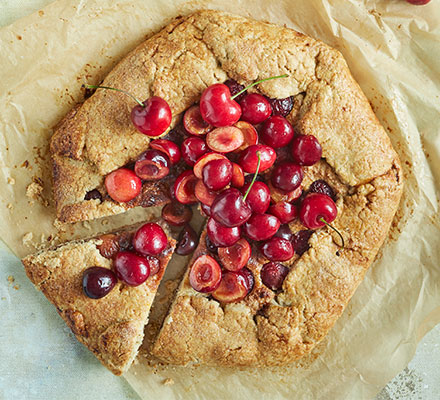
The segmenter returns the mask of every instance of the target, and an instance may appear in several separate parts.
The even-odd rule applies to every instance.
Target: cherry
[[[213,129],[213,126],[209,124],[203,119],[201,114],[200,109],[196,104],[187,110],[184,115],[183,120],[183,124],[185,129],[189,134],[196,135],[203,135],[207,133]]]
[[[257,152],[260,152],[261,160],[259,172],[263,172],[269,168],[274,164],[276,158],[276,154],[274,150],[270,147],[265,145],[259,144],[255,144],[257,145],[252,145],[247,148],[241,153],[238,163],[242,168],[246,172],[251,173],[255,173],[257,168],[258,160]]]
[[[407,2],[413,5],[424,5],[428,4],[431,0],[407,0]]]
[[[163,152],[168,158],[171,162],[173,164],[175,164],[180,161],[181,155],[180,149],[179,148],[177,144],[170,140],[162,139],[156,139],[150,143],[150,147],[156,150]]]
[[[236,272],[240,274],[245,278],[245,280],[246,286],[248,290],[248,293],[253,289],[254,285],[255,282],[253,273],[247,268],[243,268],[240,270]]]
[[[233,187],[240,188],[244,185],[245,181],[245,177],[242,169],[238,164],[234,163],[232,163],[232,173],[231,184]]]
[[[242,112],[239,104],[231,98],[231,94],[229,88],[223,84],[213,84],[203,91],[200,101],[200,111],[203,118],[207,123],[216,127],[230,126],[237,122],[240,118]]]
[[[249,283],[243,274],[236,272],[229,271],[224,273],[221,279],[220,285],[218,287],[212,294],[213,298],[223,303],[228,303],[237,302],[243,299],[247,295],[249,291],[248,287]]]
[[[263,124],[260,133],[260,137],[263,142],[273,148],[280,148],[285,146],[290,143],[294,136],[294,131],[292,126],[284,117],[275,115],[268,118]]]
[[[285,192],[290,192],[296,190],[300,186],[303,179],[303,171],[300,166],[290,162],[283,162],[275,167],[272,172],[271,177],[271,182],[274,187],[281,190]]]
[[[109,269],[101,267],[92,267],[85,270],[83,274],[83,278],[82,282],[83,288],[84,293],[90,298],[94,299],[98,299],[103,297],[107,295],[113,288],[117,282],[117,278],[113,271]]]
[[[206,235],[205,238],[205,243],[208,250],[210,252],[214,254],[217,254],[218,252],[218,247],[211,242],[213,241],[210,240],[208,235]]]
[[[197,202],[197,199],[194,192],[195,190],[195,186],[198,180],[195,176],[192,171],[188,170],[181,173],[177,178],[174,184],[173,191],[175,197],[180,203],[185,204],[189,204]]]
[[[194,174],[198,179],[203,179],[203,170],[206,164],[210,162],[211,161],[220,159],[224,160],[228,160],[223,154],[215,153],[211,152],[211,153],[204,154],[203,156],[198,159],[193,168]]]
[[[114,260],[114,266],[116,273],[117,277],[125,283],[130,286],[138,286],[146,281],[150,274],[150,260],[130,252],[120,251],[116,256]]]
[[[291,241],[293,236],[292,231],[291,233],[290,227],[286,224],[282,225],[281,225],[279,229],[275,235],[276,237],[280,237],[287,240]],[[296,249],[294,249],[295,251],[296,253]]]
[[[249,191],[246,201],[254,213],[265,213],[269,207],[270,203],[270,192],[268,186],[264,183],[259,181],[255,181]],[[252,183],[247,183],[242,187],[241,191],[244,195],[247,192],[251,184]]]
[[[193,289],[199,292],[203,293],[207,293],[211,292],[215,290],[219,287],[222,277],[221,269],[219,265],[215,259],[208,255],[200,255],[195,261],[191,267],[189,274],[189,282]]]
[[[336,197],[334,192],[332,188],[326,181],[322,180],[316,180],[310,185],[309,190],[308,188],[309,193],[319,193],[324,194],[332,198],[333,201],[336,201]]]
[[[239,128],[241,131],[243,135],[243,144],[234,152],[238,152],[243,150],[250,146],[258,143],[258,134],[254,126],[247,122],[243,121],[238,121],[235,125],[235,127]]]
[[[251,247],[247,241],[242,238],[233,245],[228,247],[220,247],[218,250],[218,254],[220,261],[224,268],[230,271],[237,271],[243,268],[247,263],[251,255]]]
[[[178,241],[175,252],[180,255],[185,256],[193,252],[197,246],[198,242],[198,238],[197,234],[191,226],[188,224],[184,226],[178,237]]]
[[[292,236],[291,241],[293,247],[296,254],[301,255],[307,251],[310,247],[308,243],[308,241],[313,233],[313,231],[311,230],[302,230],[297,232]]]
[[[318,193],[311,193],[306,196],[302,203],[300,210],[300,218],[303,225],[310,229],[314,229],[321,228],[335,220],[337,213],[337,209],[335,203],[329,196]]]
[[[286,224],[294,220],[298,215],[298,210],[296,206],[290,203],[286,202],[279,202],[271,205],[268,212],[276,217],[280,220],[281,224]]]
[[[271,261],[286,261],[292,258],[294,254],[294,251],[291,242],[285,239],[278,237],[274,236],[263,244],[261,248],[261,251],[265,257]]]
[[[209,190],[210,189],[216,191],[220,190],[224,188],[231,182],[232,176],[232,166],[231,162],[227,159],[217,159],[209,162],[205,165],[202,171],[203,182]]]
[[[146,223],[139,228],[136,232],[133,238],[133,246],[135,250],[139,253],[143,255],[156,255],[162,252],[166,247],[168,243],[167,237],[161,226],[155,223]]]
[[[204,181],[198,180],[195,186],[195,195],[197,199],[201,202],[201,205],[205,205],[209,207],[211,207],[211,206],[215,199],[217,195],[217,193],[207,188],[203,182]]]
[[[322,155],[322,149],[320,144],[316,138],[312,135],[298,135],[293,139],[292,144],[292,155],[294,162],[300,165],[305,166],[310,166],[314,164],[319,161]]]
[[[170,160],[166,154],[161,151],[152,149],[153,150],[148,150],[141,154],[141,155],[135,163],[134,171],[138,177],[144,180],[159,180],[163,178],[169,174],[169,169],[171,164]]]
[[[269,288],[273,290],[279,290],[282,286],[285,279],[290,269],[280,263],[274,262],[267,262],[262,268],[260,274],[263,284]]]
[[[182,157],[186,164],[192,167],[200,157],[204,155],[208,150],[207,146],[203,139],[196,137],[191,137],[184,140],[181,147],[181,151]]]
[[[285,117],[292,111],[293,107],[293,96],[291,96],[283,99],[279,99],[269,98],[268,100],[271,106],[273,111],[272,115],[279,115],[283,117]]]
[[[132,170],[125,168],[121,168],[112,172],[106,176],[105,181],[105,186],[107,191],[109,195],[114,201],[121,202],[127,202],[135,198],[140,193],[142,188],[142,184],[141,180]]]
[[[268,239],[276,234],[280,226],[280,222],[277,217],[269,214],[253,214],[247,222],[243,226],[243,233],[252,240],[259,241]]]
[[[211,207],[211,216],[218,222],[226,227],[236,227],[242,225],[250,218],[252,211],[248,203],[245,201],[243,196],[239,190],[235,188],[229,188],[217,195]]]
[[[232,96],[233,96],[241,92],[245,89],[245,87],[234,80],[230,79],[224,82],[224,83],[229,89]],[[243,92],[234,99],[239,103],[245,95],[245,92]]]
[[[161,215],[164,220],[169,224],[175,226],[180,226],[184,225],[190,221],[192,217],[193,213],[191,208],[178,202],[173,202],[165,205],[162,209]]]
[[[209,217],[211,214],[210,206],[206,205],[207,204],[200,203],[200,207],[202,212],[202,215]]]
[[[94,189],[88,192],[87,192],[84,198],[84,200],[99,200],[101,203],[102,201],[102,194],[96,189]]]
[[[260,123],[267,119],[272,113],[272,109],[269,102],[262,94],[252,93],[245,96],[240,103],[242,111],[241,119],[255,125]]]
[[[220,127],[215,129],[207,134],[206,141],[207,144],[210,149],[216,152],[223,153],[228,153],[238,149],[243,145],[244,141],[244,136],[241,129],[233,126],[229,126],[225,127]]]
[[[284,201],[286,202],[290,202],[296,200],[300,198],[303,192],[301,186],[300,186],[296,189],[287,193],[278,189],[273,186],[271,182],[268,182],[268,185],[270,192],[272,202],[276,203]]]
[[[241,231],[239,227],[226,227],[217,222],[214,218],[210,217],[208,221],[207,226],[207,234],[210,240],[214,246],[221,247],[226,247],[231,246],[239,240]]]

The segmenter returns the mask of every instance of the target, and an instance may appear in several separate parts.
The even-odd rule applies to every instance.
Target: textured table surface
[[[37,293],[26,276],[19,260],[0,242],[0,359],[0,399],[15,400],[71,399],[76,398],[83,400],[120,399],[138,399],[137,395],[123,378],[116,377],[106,370],[87,349],[77,342],[70,330],[58,316],[55,309],[44,297],[41,293]],[[375,399],[377,400],[440,400],[440,325],[436,326],[420,343],[414,358],[405,369],[390,382]],[[8,24],[45,6],[52,0],[0,0],[0,27]]]

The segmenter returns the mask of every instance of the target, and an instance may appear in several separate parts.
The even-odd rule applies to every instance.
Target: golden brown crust
[[[101,255],[98,247],[103,240],[96,238],[83,241],[76,241],[64,244],[52,250],[45,250],[33,255],[28,256],[22,260],[27,276],[55,307],[80,342],[87,346],[103,364],[115,374],[119,375],[126,371],[134,359],[143,338],[143,331],[148,319],[149,311],[158,287],[175,247],[175,241],[169,237],[169,245],[160,256],[160,269],[158,273],[149,277],[145,283],[137,287],[129,287],[119,281],[109,294],[98,300],[91,299],[84,294],[82,288],[82,274],[89,267],[96,266],[111,268],[111,261]]]

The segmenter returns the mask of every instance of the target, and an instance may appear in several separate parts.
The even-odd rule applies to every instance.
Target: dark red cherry
[[[260,133],[260,138],[264,143],[273,148],[280,148],[285,146],[290,143],[294,136],[294,131],[292,126],[284,117],[280,116],[270,116],[263,124]]]
[[[143,255],[156,255],[162,252],[166,247],[168,243],[167,237],[161,226],[155,223],[146,223],[139,228],[136,232],[133,238],[133,246],[135,250],[139,253]]]
[[[285,162],[276,166],[273,170],[271,176],[271,182],[274,187],[283,191],[284,192],[291,192],[295,190],[300,186],[304,176],[302,168],[298,165],[289,162]]]
[[[334,192],[332,188],[326,181],[322,180],[316,180],[310,185],[309,189],[309,193],[319,193],[324,194],[332,198],[332,200],[336,201],[336,197]]]
[[[270,192],[268,186],[264,183],[259,181],[255,181],[250,190],[246,200],[253,212],[261,214],[265,213],[269,207],[270,203]],[[247,191],[251,183],[249,182],[242,187],[241,191],[244,195]]]
[[[281,225],[275,236],[280,237],[287,240],[291,241],[293,236],[293,235],[289,226],[290,225],[285,224],[283,225]],[[296,253],[296,250],[295,251]]]
[[[125,168],[120,168],[108,174],[105,179],[105,186],[107,191],[109,195],[114,201],[121,202],[127,202],[135,198],[140,193],[142,188],[142,184],[141,180],[132,170]]]
[[[280,220],[281,224],[286,224],[294,220],[298,215],[298,210],[296,206],[290,203],[286,202],[280,202],[274,204],[270,206],[268,213],[274,215]]]
[[[256,93],[247,94],[241,101],[240,104],[242,110],[242,114],[241,119],[255,125],[260,123],[267,119],[272,113],[272,109],[268,100],[262,95]]]
[[[244,89],[245,87],[234,80],[230,79],[223,83],[229,88],[232,97],[233,96],[235,95]],[[243,93],[236,97],[235,99],[239,104],[240,102],[246,94],[246,92],[243,92]]]
[[[261,173],[271,167],[274,163],[276,159],[276,154],[274,150],[270,147],[265,145],[260,144],[256,144],[248,147],[244,150],[242,152],[238,161],[238,163],[242,168],[246,172],[251,173],[255,173],[258,163],[258,157],[257,152],[259,152],[261,159],[259,172]]]
[[[249,284],[243,274],[236,272],[229,271],[223,274],[220,284],[216,290],[212,294],[213,298],[223,303],[228,303],[237,302],[243,299],[249,293],[248,284]]]
[[[213,84],[203,91],[200,101],[200,111],[203,118],[207,123],[217,127],[230,126],[237,122],[240,118],[242,112],[239,104],[235,101],[231,99],[231,94],[229,88],[223,84]]]
[[[316,138],[312,135],[297,135],[292,142],[292,155],[294,162],[300,165],[305,166],[310,166],[314,164],[319,161],[322,155],[322,149],[320,144]]]
[[[200,138],[196,137],[191,137],[184,140],[181,147],[181,151],[182,157],[186,164],[192,167],[201,156],[205,154],[209,150],[204,140]]]
[[[246,267],[236,272],[242,275],[245,279],[246,283],[246,286],[248,290],[248,294],[253,289],[255,282],[254,276],[252,272],[247,268]]]
[[[208,235],[206,235],[205,238],[206,248],[207,246],[208,251],[214,254],[217,254],[218,252],[218,247],[211,242],[213,241],[210,240]]]
[[[311,193],[306,196],[301,205],[300,212],[300,218],[303,225],[310,229],[316,229],[326,226],[322,219],[329,223],[335,220],[337,213],[337,209],[335,203],[329,196],[317,193]]]
[[[302,230],[297,232],[292,236],[291,241],[293,247],[296,254],[301,255],[305,252],[310,248],[308,241],[313,233],[313,231],[311,230]]]
[[[189,274],[189,282],[193,289],[199,292],[204,293],[208,293],[213,291],[217,289],[220,284],[222,277],[221,269],[219,265],[215,259],[208,255],[200,255],[195,261],[191,267]]]
[[[161,215],[164,220],[169,224],[175,226],[183,226],[191,220],[193,214],[192,210],[189,206],[183,205],[181,203],[173,201],[173,202],[166,204],[162,209]]]
[[[114,268],[116,272],[117,277],[125,283],[130,286],[138,286],[146,281],[150,274],[150,261],[146,258],[138,255],[131,252],[121,251],[115,256],[114,263]]]
[[[213,129],[213,126],[207,123],[202,117],[199,107],[196,104],[187,110],[184,115],[183,120],[183,124],[185,129],[189,134],[194,135],[203,135],[207,133]]]
[[[292,111],[293,107],[293,96],[292,96],[282,99],[276,99],[272,98],[268,99],[269,102],[272,108],[272,115],[279,115],[283,117],[285,117]]]
[[[205,165],[202,171],[203,182],[208,189],[216,191],[220,190],[226,187],[231,182],[232,176],[232,163],[227,159],[217,159],[209,162]]]
[[[156,139],[150,143],[150,147],[156,150],[163,152],[168,158],[171,162],[173,164],[175,164],[180,161],[181,155],[180,149],[179,149],[178,145],[170,140],[162,139]]]
[[[239,190],[235,188],[229,188],[217,195],[211,207],[211,216],[218,222],[226,227],[236,227],[242,225],[250,218],[252,211],[248,203],[244,201],[243,196]]]
[[[268,239],[276,234],[280,226],[280,222],[277,217],[269,214],[253,214],[247,222],[243,226],[243,233],[252,240],[259,241]]]
[[[197,202],[197,199],[195,195],[195,186],[198,180],[195,176],[192,171],[188,170],[181,173],[177,178],[174,184],[173,190],[174,196],[180,203],[185,204],[189,204]]]
[[[88,192],[87,192],[84,198],[84,200],[99,200],[101,203],[102,201],[102,194],[96,189],[94,189]]]
[[[230,271],[237,271],[243,268],[247,263],[251,255],[251,247],[247,241],[242,238],[233,245],[228,247],[219,247],[218,252],[219,259],[224,268]]]
[[[207,234],[211,242],[214,246],[221,247],[226,247],[231,246],[237,242],[240,238],[241,231],[240,227],[233,227],[231,228],[223,226],[211,217],[208,221],[207,226]]]
[[[278,237],[274,236],[263,244],[261,248],[261,251],[265,257],[271,261],[286,261],[292,258],[294,254],[294,251],[291,242],[285,239]]]
[[[264,265],[261,270],[260,274],[263,284],[269,288],[273,290],[279,290],[282,286],[285,279],[290,269],[280,263],[274,262],[269,262]]]
[[[159,180],[163,178],[169,174],[171,164],[170,160],[167,155],[163,152],[155,149],[151,149],[146,151],[140,156],[136,162],[134,167],[134,171],[138,177],[144,180]]]
[[[162,135],[167,130],[170,125],[172,116],[170,107],[164,99],[156,96],[152,96],[142,104],[145,106],[136,105],[131,112],[131,118],[132,122],[138,131],[148,136],[155,137]]]
[[[176,253],[180,255],[185,256],[193,252],[197,246],[198,242],[198,235],[191,226],[188,224],[184,226],[184,227],[180,233],[178,238],[178,242],[176,248]]]
[[[107,295],[113,288],[117,282],[117,278],[113,271],[109,269],[101,267],[92,267],[85,270],[83,274],[83,279],[82,284],[84,293],[90,298],[94,299],[98,299],[103,297]]]
[[[209,217],[211,215],[210,206],[206,205],[207,204],[200,203],[200,208],[202,212],[202,215],[205,216]]]

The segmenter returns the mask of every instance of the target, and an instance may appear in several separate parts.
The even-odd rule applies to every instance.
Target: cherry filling
[[[268,100],[272,108],[272,115],[276,115],[280,116],[285,117],[292,111],[294,102],[293,101],[293,96],[292,96],[282,99],[273,99],[269,98]]]
[[[212,294],[213,298],[223,303],[228,303],[237,302],[245,298],[249,291],[248,287],[250,283],[242,273],[238,272],[226,271],[221,278],[220,283],[218,287]]]
[[[213,129],[213,126],[206,122],[202,117],[199,106],[195,105],[187,110],[184,115],[183,120],[183,124],[185,129],[189,134],[194,135],[204,135]]]
[[[218,249],[218,254],[220,261],[224,268],[230,271],[237,271],[242,269],[247,263],[251,255],[251,248],[249,244],[246,240],[242,238],[233,245],[228,247],[222,247]]]
[[[275,262],[269,262],[264,265],[261,270],[260,274],[263,284],[269,288],[273,290],[279,290],[282,286],[285,278],[289,272],[289,268],[279,263]]]
[[[84,293],[90,298],[95,299],[99,299],[105,296],[112,290],[116,283],[117,279],[115,273],[111,270],[106,268],[100,267],[91,267],[84,271],[82,283]]]
[[[215,259],[208,255],[202,255],[197,258],[191,267],[189,274],[189,281],[191,286],[197,291],[203,293],[207,293],[212,292],[218,288],[220,284],[222,277],[221,269],[219,265]]]

